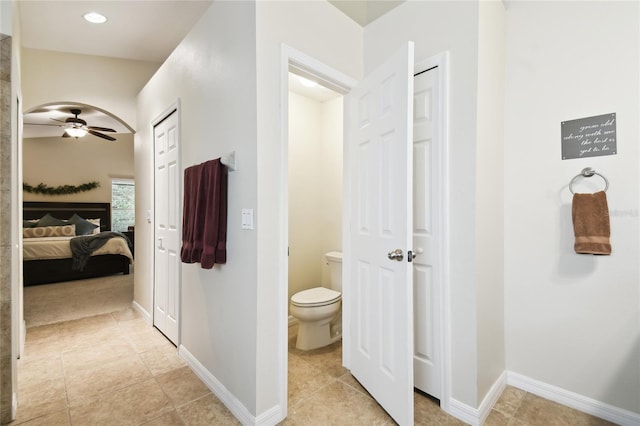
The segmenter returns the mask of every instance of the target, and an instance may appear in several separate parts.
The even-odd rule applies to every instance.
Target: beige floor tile
[[[114,392],[106,393],[83,405],[70,408],[71,423],[75,426],[117,425],[121,426],[142,424],[150,420],[161,416],[173,410],[171,403],[165,394],[154,380],[148,380]]]
[[[486,426],[508,426],[510,423],[511,417],[506,415],[499,411],[492,409],[484,424]]]
[[[97,315],[64,322],[59,324],[59,329],[64,338],[67,335],[73,335],[77,333],[81,333],[85,334],[108,327],[113,327],[117,326],[117,323],[111,314],[100,314],[102,315]]]
[[[163,390],[171,400],[175,407],[179,407],[203,396],[210,392],[201,380],[191,371],[189,367],[184,367],[161,375],[156,377],[156,380],[160,385]]]
[[[127,321],[143,319],[142,314],[135,309],[130,307],[126,309],[110,313],[118,323]]]
[[[526,394],[526,392],[511,386],[507,386],[496,403],[493,409],[502,413],[507,417],[513,417],[522,402],[522,401]]]
[[[146,325],[146,327],[140,331],[136,331],[131,333],[125,333],[124,336],[131,345],[132,345],[136,352],[140,353],[155,349],[157,347],[166,345],[167,339],[163,334],[153,327]]]
[[[133,348],[126,340],[114,341],[111,339],[102,342],[99,344],[79,348],[63,353],[62,358],[64,365],[66,375],[77,375],[87,371],[99,368],[104,365],[122,358],[130,358],[135,359],[137,355]]]
[[[18,388],[19,390],[27,386],[32,385],[51,380],[58,379],[62,379],[64,376],[62,360],[60,354],[45,358],[37,358],[29,360],[18,359]]]
[[[104,364],[97,368],[82,371],[75,374],[65,375],[69,405],[73,407],[87,402],[87,400],[95,397],[103,393],[110,392],[144,381],[152,377],[145,365],[137,358],[123,357]]]
[[[300,357],[296,355],[290,354],[288,361],[288,406],[292,407],[309,397],[322,388],[330,383],[334,378],[319,368],[310,364]]]
[[[65,382],[63,378],[36,382],[20,387],[18,395],[18,407],[16,419],[16,424],[39,417],[62,411],[67,409],[67,402],[65,388]]]
[[[354,389],[368,397],[371,397],[367,390],[356,380],[350,372],[347,372],[339,378],[340,381],[348,385]]]
[[[177,348],[167,341],[164,345],[158,346],[151,350],[140,353],[139,356],[154,376],[160,375],[186,366],[187,365],[179,356],[177,352]]]
[[[313,398],[308,398],[296,406],[289,408],[289,415],[284,424],[291,425],[372,425],[382,425],[393,424],[392,420],[376,402],[356,391],[342,382],[336,380],[316,393]]]
[[[545,399],[529,393],[527,393],[524,397],[514,417],[518,420],[526,424],[533,426],[590,426],[611,425],[611,423]]]
[[[22,426],[66,426],[70,425],[69,415],[67,409],[46,415],[21,423]],[[14,422],[9,425],[19,424]]]
[[[341,341],[335,343],[322,348],[308,351],[302,351],[294,348],[290,353],[294,354],[310,364],[318,368],[331,376],[336,378],[341,376],[348,371],[342,365],[342,346]]]
[[[194,426],[198,426],[219,425],[223,426],[230,425],[240,425],[240,423],[216,396],[212,394],[209,394],[179,408],[178,412],[185,425]]]
[[[417,426],[437,426],[441,425],[446,426],[462,426],[466,424],[461,421],[441,410],[437,401],[419,392],[414,392],[414,424]]]
[[[181,418],[175,409],[171,411],[144,424],[144,426],[172,426],[185,425]]]

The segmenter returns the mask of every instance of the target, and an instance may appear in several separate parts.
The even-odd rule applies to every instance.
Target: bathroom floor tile
[[[240,423],[216,396],[212,394],[209,394],[179,408],[178,409],[179,415],[186,425],[196,426],[200,425],[204,426],[213,425],[240,425]]]
[[[173,410],[172,404],[155,380],[148,380],[113,392],[105,393],[82,405],[71,407],[70,413],[73,426],[85,425],[90,426],[103,424],[116,425],[137,425],[158,417]]]
[[[589,415],[529,393],[527,393],[523,398],[521,403],[514,417],[524,423],[533,426],[562,426],[566,425],[579,426],[589,426],[612,425],[612,423],[606,421]]]
[[[288,400],[289,408],[312,396],[316,392],[331,382],[334,378],[321,369],[309,363],[301,357],[296,355],[290,355],[288,361]]]
[[[290,425],[389,425],[394,423],[388,415],[375,401],[341,382],[336,380],[326,386],[309,398],[289,410],[289,416],[283,424]]]
[[[156,377],[156,380],[173,403],[174,407],[179,407],[198,398],[199,398],[211,392],[198,377],[191,371],[189,367],[184,367],[161,375]]]

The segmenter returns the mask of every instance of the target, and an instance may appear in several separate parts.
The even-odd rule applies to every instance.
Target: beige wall
[[[86,137],[77,139],[60,137],[54,138],[32,138],[23,140],[23,181],[33,186],[43,183],[48,186],[55,187],[61,185],[76,185],[96,181],[100,183],[100,187],[89,191],[66,195],[46,195],[24,192],[24,201],[64,201],[87,202],[111,202],[111,178],[134,178],[133,134],[116,134],[117,141],[104,141],[95,137]]]
[[[573,392],[599,402],[640,414],[640,345],[639,200],[640,178],[639,168],[640,66],[640,12],[638,2],[511,2],[507,16],[507,50],[505,121],[505,290],[506,356],[508,369],[557,389]],[[610,215],[612,256],[578,255],[573,250],[574,237],[571,216],[572,197],[567,184],[587,165],[606,176],[610,183],[607,196]],[[561,121],[605,114],[617,112],[617,155],[561,160]],[[578,192],[591,192],[603,189],[603,183],[595,177],[574,188]],[[603,59],[584,62],[598,51]],[[630,416],[627,424],[636,423]]]
[[[289,298],[297,292],[322,285],[326,287],[330,286],[327,264],[324,254],[329,251],[341,251],[342,239],[342,96],[323,103],[298,94],[289,92],[289,167],[288,172],[289,194]]]
[[[123,120],[135,130],[136,124],[136,97],[138,93],[155,72],[160,64],[153,62],[140,61],[31,49],[22,49],[23,111],[28,111],[40,105],[56,102],[76,102],[95,106],[108,111]]]
[[[195,27],[139,94],[137,130],[135,141],[137,195],[136,248],[135,301],[146,310],[152,310],[152,271],[153,225],[144,221],[144,213],[153,207],[153,163],[150,124],[167,108],[178,100],[181,106],[181,160],[183,168],[235,151],[238,169],[229,175],[227,264],[203,271],[198,264],[182,266],[181,344],[227,393],[235,414],[248,423],[267,416],[275,422],[282,418],[286,395],[283,391],[282,348],[279,334],[286,335],[286,302],[280,292],[281,280],[287,273],[280,268],[285,253],[280,251],[283,229],[282,176],[287,167],[282,148],[283,132],[280,115],[282,43],[287,43],[347,73],[359,75],[361,62],[361,28],[327,2],[214,2]],[[241,208],[254,208],[256,213],[255,230],[242,230],[240,224]]]

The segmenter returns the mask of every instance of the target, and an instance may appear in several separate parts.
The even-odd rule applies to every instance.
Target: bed
[[[118,237],[111,239],[91,255],[81,271],[73,268],[73,261],[69,241],[76,233],[68,234],[68,226],[61,227],[51,227],[46,229],[58,228],[52,236],[43,236],[37,235],[33,238],[23,238],[23,282],[25,286],[83,279],[99,277],[117,274],[128,274],[133,260],[129,242],[126,238]],[[84,220],[95,224],[99,223],[99,227],[91,226],[91,234],[109,232],[111,223],[111,208],[109,203],[42,202],[23,202],[23,217],[26,227],[48,215],[58,219],[66,221],[76,215]],[[60,231],[65,235],[57,235]],[[77,222],[78,226],[85,226]],[[43,230],[39,228],[38,233]]]

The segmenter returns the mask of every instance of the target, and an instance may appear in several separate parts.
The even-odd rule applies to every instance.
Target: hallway
[[[44,425],[182,425],[239,424],[232,415],[178,356],[175,348],[156,329],[149,326],[135,310],[126,310],[53,324],[29,328],[27,332],[25,354],[18,364],[19,405],[17,419],[11,424]]]

